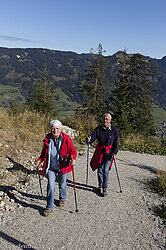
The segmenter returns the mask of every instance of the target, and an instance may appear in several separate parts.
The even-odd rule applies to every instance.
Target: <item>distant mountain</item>
[[[0,105],[5,106],[11,102],[12,98],[11,93],[15,96],[17,101],[20,101],[27,97],[28,93],[31,88],[35,78],[39,78],[42,71],[46,62],[50,73],[50,78],[54,80],[55,88],[61,89],[60,91],[64,93],[69,102],[75,102],[73,103],[83,104],[83,98],[80,92],[75,92],[78,88],[81,77],[84,73],[86,66],[86,60],[92,57],[90,54],[79,54],[72,52],[67,52],[54,50],[33,48],[27,49],[22,49],[16,48],[12,49],[0,47],[0,96],[1,100]],[[159,92],[153,94],[154,102],[166,110],[166,56],[161,59],[153,59],[149,57],[150,62],[151,62],[158,66],[159,70],[158,85]],[[120,51],[112,55],[107,57],[109,60],[109,70],[108,77],[110,81],[110,88],[112,88],[116,73],[116,67]],[[62,104],[65,106],[65,103]]]

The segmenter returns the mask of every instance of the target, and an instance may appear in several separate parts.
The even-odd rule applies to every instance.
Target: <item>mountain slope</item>
[[[28,49],[19,49],[0,48],[0,106],[6,106],[11,103],[12,100],[11,92],[15,97],[14,93],[19,92],[20,92],[20,95],[16,97],[16,101],[20,101],[27,97],[28,93],[31,88],[35,78],[39,78],[42,71],[45,63],[48,65],[47,67],[50,74],[50,79],[54,81],[55,88],[58,88],[68,96],[68,101],[75,102],[79,104],[83,103],[83,99],[82,94],[76,91],[78,88],[81,77],[84,73],[86,66],[86,62],[87,58],[91,58],[91,54],[79,54],[72,52],[67,52],[45,49],[38,49],[34,48]],[[151,62],[158,66],[159,70],[158,85],[159,92],[153,94],[155,104],[157,104],[166,110],[166,56],[161,59],[156,59],[148,58]],[[109,88],[112,88],[116,73],[116,68],[119,55],[122,52],[118,52],[113,55],[107,57],[109,61],[109,69],[108,74],[109,82]],[[8,86],[8,92],[4,92],[3,86]],[[16,88],[14,92],[12,87]],[[10,98],[4,96],[9,96]]]

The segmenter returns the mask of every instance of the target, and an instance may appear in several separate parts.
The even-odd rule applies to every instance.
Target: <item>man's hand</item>
[[[112,158],[115,159],[116,159],[116,155],[114,154],[112,154]]]
[[[87,139],[88,143],[89,141],[90,143],[91,137],[90,135]]]

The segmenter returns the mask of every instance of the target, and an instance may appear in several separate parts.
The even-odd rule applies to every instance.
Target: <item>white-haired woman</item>
[[[58,120],[51,120],[50,125],[51,133],[47,134],[43,140],[44,144],[40,157],[35,161],[36,165],[41,164],[44,160],[43,169],[43,177],[45,172],[48,178],[47,189],[47,205],[43,215],[47,216],[51,213],[54,206],[55,186],[55,182],[58,177],[59,184],[59,206],[61,207],[65,205],[66,196],[67,182],[68,173],[72,171],[72,165],[74,165],[77,156],[77,152],[73,145],[72,141],[69,136],[61,131],[62,127],[62,123]],[[73,156],[73,160],[71,160],[71,155]]]

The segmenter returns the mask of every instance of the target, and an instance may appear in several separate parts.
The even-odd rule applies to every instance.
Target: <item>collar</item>
[[[107,129],[112,130],[111,125],[111,123],[110,123],[108,128],[105,128],[103,124],[102,127],[105,131]]]
[[[63,141],[63,137],[61,133],[58,139],[55,139],[51,134],[51,138],[49,139],[52,139],[54,141],[58,141],[58,140],[62,142]]]

